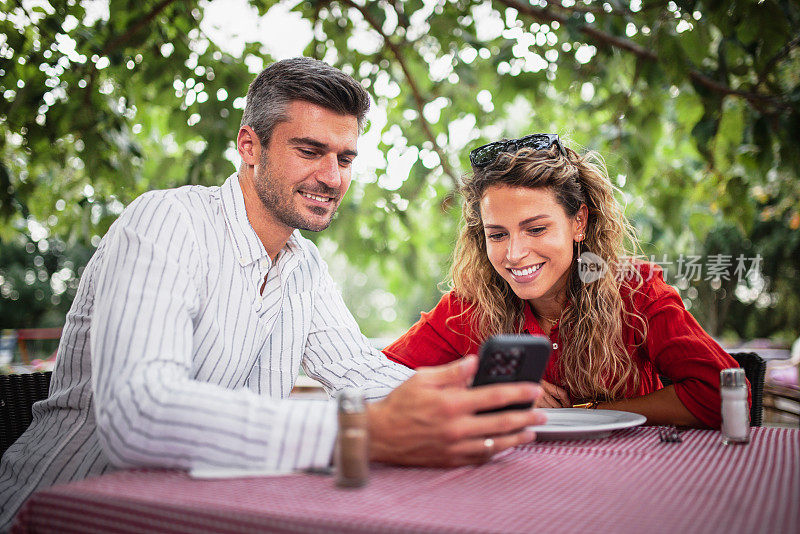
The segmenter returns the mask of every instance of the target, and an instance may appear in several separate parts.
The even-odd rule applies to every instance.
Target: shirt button
[[[267,267],[268,263],[267,259],[266,258],[262,258],[260,261],[260,265],[262,268]]]
[[[553,343],[552,347],[554,351],[558,349],[558,343]]]
[[[239,263],[243,265],[245,264],[247,260],[246,259],[245,257],[240,257],[239,259]]]

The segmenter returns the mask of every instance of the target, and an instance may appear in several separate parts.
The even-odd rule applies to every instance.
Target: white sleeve
[[[370,345],[368,340],[361,332],[355,320],[343,302],[341,295],[327,271],[327,266],[322,262],[321,284],[314,297],[311,324],[304,356],[303,365],[308,375],[320,381],[330,394],[343,388],[349,387],[358,388],[364,391],[367,400],[376,400],[382,398],[404,381],[414,374],[413,370],[392,361]]]
[[[95,414],[100,441],[112,464],[121,467],[146,466],[188,468],[192,466],[277,469],[327,466],[336,432],[335,406],[329,401],[272,400],[244,388],[233,390],[192,379],[193,321],[201,298],[194,281],[199,278],[201,261],[192,225],[182,206],[160,193],[143,195],[129,206],[107,235],[96,283],[90,341]]]

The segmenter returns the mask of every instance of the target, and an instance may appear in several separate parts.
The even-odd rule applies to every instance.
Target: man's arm
[[[319,259],[320,281],[313,299],[313,307],[310,318],[311,322],[304,352],[303,364],[308,374],[322,383],[331,395],[345,387],[363,389],[367,400],[376,400],[384,397],[415,373],[411,369],[386,359],[381,352],[371,346],[343,301],[341,295],[327,271],[327,265]]]
[[[416,374],[407,368],[389,360],[368,344],[326,272],[315,303],[311,329],[308,338],[304,363],[309,374],[320,380],[330,391],[345,387],[358,387],[365,391],[367,398],[375,400],[367,405],[371,459],[379,461],[405,465],[450,466],[484,462],[494,453],[532,440],[535,436],[524,427],[544,422],[544,416],[532,410],[510,411],[476,416],[476,412],[516,403],[531,402],[541,394],[539,387],[532,384],[491,385],[473,389],[468,387],[477,369],[477,357],[469,356],[444,366],[420,368]]]
[[[123,467],[144,466],[189,468],[193,466],[287,468],[327,464],[331,449],[312,445],[299,452],[283,440],[291,431],[285,422],[301,415],[311,429],[316,425],[335,435],[335,416],[331,403],[315,401],[294,402],[271,399],[243,388],[229,389],[218,384],[194,379],[193,319],[201,297],[195,284],[202,280],[201,263],[191,220],[180,204],[158,193],[143,196],[128,208],[106,238],[104,256],[97,278],[91,338],[94,402],[99,438],[113,464]]]

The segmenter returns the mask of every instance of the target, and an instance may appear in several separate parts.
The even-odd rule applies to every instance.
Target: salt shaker
[[[740,368],[722,369],[720,374],[721,413],[722,417],[722,442],[727,445],[748,443],[750,430],[747,399],[747,389],[744,370]]]
[[[366,485],[369,473],[369,455],[367,425],[367,419],[363,392],[352,389],[346,389],[339,392],[337,396],[338,412],[338,433],[335,451],[336,486],[354,488]]]

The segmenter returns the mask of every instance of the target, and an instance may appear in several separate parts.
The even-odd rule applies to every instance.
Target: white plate
[[[612,431],[641,425],[646,421],[646,417],[642,415],[623,411],[570,408],[547,408],[538,410],[546,414],[547,420],[546,424],[527,427],[536,433],[537,441],[575,439],[597,439],[609,436]]]

